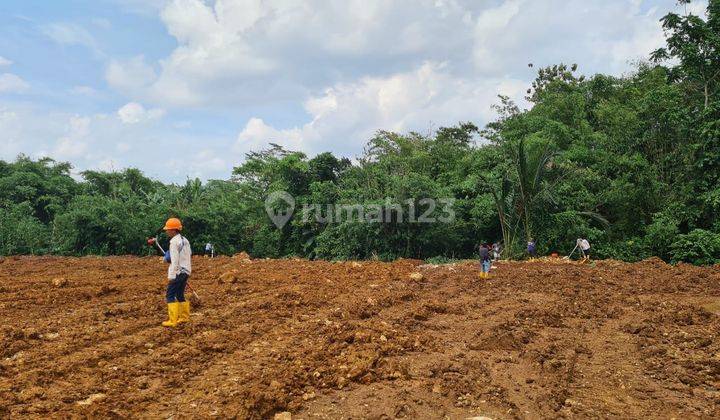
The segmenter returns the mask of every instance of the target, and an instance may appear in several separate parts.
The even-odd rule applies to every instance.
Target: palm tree
[[[518,143],[517,147],[515,160],[518,180],[519,194],[517,204],[517,209],[518,217],[522,220],[526,238],[529,241],[532,237],[532,214],[534,205],[537,198],[548,191],[549,184],[545,179],[551,166],[552,160],[556,155],[556,152],[552,150],[546,145],[540,149],[527,151],[525,145],[525,139],[521,139]]]
[[[493,196],[501,228],[505,249],[511,254],[515,248],[514,245],[518,226],[517,219],[514,214],[510,211],[513,207],[514,195],[513,185],[508,175],[509,174],[505,174],[502,179],[499,191],[492,188],[489,191]],[[490,185],[486,178],[481,175],[479,176],[485,185]]]
[[[558,154],[547,144],[540,147],[531,149],[526,147],[525,139],[521,139],[512,149],[514,156],[514,166],[509,169],[495,187],[490,187],[489,191],[493,196],[502,232],[505,247],[510,257],[519,250],[516,243],[520,227],[524,230],[525,237],[528,241],[533,238],[533,223],[534,213],[540,206],[541,199],[555,203],[552,193],[557,182],[561,180],[563,176],[549,180],[549,174],[553,167],[553,160]],[[586,211],[566,210],[577,216],[590,218],[607,227],[610,223],[601,215],[592,211]],[[483,184],[487,186],[493,185],[486,178],[480,175]],[[562,175],[569,175],[568,171]]]

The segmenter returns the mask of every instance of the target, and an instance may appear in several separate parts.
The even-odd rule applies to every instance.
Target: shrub
[[[720,263],[720,234],[701,229],[696,229],[687,234],[678,236],[671,246],[671,263],[688,262],[697,265],[710,265]]]
[[[25,254],[41,254],[47,252],[49,231],[47,227],[38,219],[32,215],[32,207],[27,203],[12,205],[4,208],[0,207],[0,255]]]
[[[652,225],[647,226],[644,240],[646,247],[652,254],[661,258],[666,261],[670,260],[671,245],[673,244],[679,234],[678,221],[672,217],[662,213],[654,214]]]
[[[597,246],[593,245],[594,256],[598,258],[609,258],[631,262],[637,262],[647,258],[652,255],[646,247],[644,242],[641,238],[635,237],[624,241],[614,242],[599,242]]]

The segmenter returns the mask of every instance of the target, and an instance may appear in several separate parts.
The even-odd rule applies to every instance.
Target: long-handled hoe
[[[578,248],[578,244],[576,244],[576,245],[568,256],[562,258],[565,260],[570,260],[570,258],[577,249]]]
[[[157,239],[157,237],[152,237],[154,238],[149,238],[147,242],[149,246],[155,245],[164,256],[166,251],[162,248],[162,247]],[[188,281],[187,286],[188,288],[196,299],[199,304],[201,301],[200,297],[192,287]]]

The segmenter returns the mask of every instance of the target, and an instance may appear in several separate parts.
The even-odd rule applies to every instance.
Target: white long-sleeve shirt
[[[579,243],[580,246],[583,251],[586,251],[590,249],[590,243],[586,239],[582,239]]]
[[[170,257],[171,261],[168,270],[168,279],[173,280],[181,273],[185,273],[191,275],[192,268],[191,265],[191,257],[192,253],[189,241],[184,237],[182,235],[178,234],[171,239],[169,245]]]

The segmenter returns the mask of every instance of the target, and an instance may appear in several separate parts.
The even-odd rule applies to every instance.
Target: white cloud
[[[305,149],[302,144],[303,140],[314,140],[318,136],[313,132],[312,127],[307,125],[301,128],[296,128],[280,130],[266,124],[262,119],[253,117],[249,120],[238,136],[235,149],[240,152],[247,152],[264,148],[270,142],[282,145],[287,148],[296,150],[301,149]]]
[[[29,89],[30,85],[17,75],[10,73],[4,73],[0,75],[0,93],[21,93]]]
[[[702,0],[700,1],[694,1],[684,6],[685,10],[689,13],[698,16],[705,17],[708,5],[708,0]]]
[[[580,64],[581,71],[618,73],[628,69],[631,61],[647,58],[650,52],[663,44],[664,39],[659,19],[670,8],[643,10],[640,1],[560,0],[510,0],[484,11],[477,19],[473,56],[477,69],[485,74],[517,71],[530,62],[544,66],[561,62]]]
[[[134,102],[129,102],[117,111],[118,116],[123,123],[128,124],[135,124],[149,121],[161,118],[165,114],[164,110],[158,108],[152,109],[147,109],[141,104]]]
[[[75,174],[87,169],[120,170],[127,167],[140,167],[147,175],[168,181],[183,182],[188,175],[198,176],[204,179],[211,177],[226,179],[230,175],[233,164],[237,164],[242,156],[232,152],[232,138],[212,138],[189,136],[180,130],[176,131],[161,119],[152,124],[125,124],[116,115],[96,114],[80,114],[51,111],[26,103],[6,103],[0,96],[0,132],[3,140],[0,144],[0,159],[11,160],[21,153],[37,158],[46,156],[62,161],[70,161],[76,169]],[[168,150],[178,151],[177,155],[168,155]],[[198,150],[198,144],[206,145]],[[176,163],[172,156],[178,156]]]
[[[444,60],[454,55],[463,56],[465,52],[457,48],[471,40],[472,10],[479,7],[468,3],[461,7],[458,1],[402,0],[390,2],[382,0],[354,0],[338,3],[315,0],[303,3],[290,0],[267,2],[260,0],[218,0],[212,3],[196,0],[174,0],[162,9],[160,16],[168,31],[178,42],[178,47],[166,58],[157,62],[160,70],[156,79],[132,99],[159,103],[166,107],[234,105],[254,104],[260,100],[302,100],[312,91],[336,82],[363,76],[368,70],[385,72],[404,63],[414,66],[428,60]],[[119,79],[120,75],[128,66],[118,66],[113,69]]]
[[[285,129],[278,129],[268,125],[260,118],[251,118],[239,135],[236,144],[237,150],[247,151],[265,147],[269,141],[291,148],[313,153],[331,150],[345,154],[358,154],[367,140],[379,129],[403,132],[412,131],[427,132],[442,126],[452,125],[460,121],[484,121],[493,117],[492,104],[497,103],[497,94],[506,94],[521,102],[526,85],[523,81],[509,78],[495,79],[468,79],[454,77],[443,64],[425,63],[413,71],[382,78],[366,77],[355,83],[336,85],[326,90],[322,95],[308,99],[305,103],[305,109],[311,116],[311,120],[304,125]]]
[[[499,60],[499,51],[495,51],[493,47],[497,39],[508,35],[506,32],[512,19],[516,17],[520,11],[521,0],[511,0],[502,3],[497,7],[486,10],[481,13],[476,22],[475,31],[476,40],[474,52],[475,63],[479,69],[489,71],[501,71],[503,65]]]
[[[99,170],[109,172],[114,172],[119,170],[119,169],[123,167],[114,159],[110,158],[106,158],[97,163],[97,169]]]
[[[77,24],[65,22],[57,22],[40,26],[41,32],[58,44],[63,45],[77,45],[85,47],[96,53],[96,55],[102,56],[102,53],[94,37],[83,27]]]
[[[0,106],[0,129],[3,134],[3,140],[0,144],[0,156],[14,156],[20,153],[19,143],[19,138],[16,133],[19,122],[18,114],[13,110],[6,108]]]
[[[85,154],[88,149],[88,136],[91,120],[89,117],[81,116],[71,116],[67,124],[66,134],[58,139],[51,157],[61,159],[75,159]]]
[[[143,90],[156,80],[156,74],[152,67],[147,64],[143,56],[139,55],[128,60],[111,60],[105,72],[105,78],[109,85],[119,91],[132,95],[140,96],[143,95]]]
[[[539,65],[578,62],[582,72],[621,72],[630,68],[628,61],[644,57],[663,42],[658,18],[674,4],[673,0],[661,0],[668,5],[645,11],[640,0],[509,0],[498,2],[463,0],[350,0],[342,2],[279,0],[271,2],[259,0],[171,0],[155,2],[147,8],[160,7],[159,17],[179,45],[167,57],[150,64],[137,57],[130,61],[110,63],[106,76],[109,84],[132,100],[172,107],[248,107],[278,101],[303,101],[338,83],[351,83],[365,77],[384,77],[410,71],[425,62],[445,62],[456,77],[470,80],[480,75],[491,78],[516,77],[530,81],[535,75],[525,67],[529,61]],[[117,0],[132,4],[134,0]]]
[[[3,67],[12,65],[13,63],[12,61],[2,56],[0,56],[0,67]]]
[[[168,170],[178,179],[187,178],[206,178],[210,173],[217,174],[221,174],[222,179],[227,179],[230,175],[233,167],[232,160],[225,159],[231,157],[226,153],[221,155],[217,150],[206,148],[199,151],[193,154],[192,159],[170,159],[167,163]],[[236,158],[238,156],[231,156]]]
[[[109,86],[125,99],[102,114],[74,115],[75,110],[47,110],[51,101],[32,110],[6,106],[0,96],[0,152],[3,156],[20,151],[62,153],[83,168],[98,167],[100,162],[156,168],[165,179],[183,179],[187,174],[226,177],[233,163],[237,163],[245,151],[262,148],[269,140],[310,153],[328,150],[350,156],[359,152],[377,129],[425,132],[466,119],[481,125],[494,116],[490,108],[499,92],[520,99],[536,72],[526,66],[531,61],[536,67],[562,62],[579,64],[582,73],[609,72],[617,74],[631,68],[627,61],[642,57],[663,42],[658,19],[675,5],[671,0],[573,0],[349,0],[335,3],[324,0],[114,0],[123,10],[156,17],[178,44],[162,58],[154,59],[159,47],[154,44],[145,55],[107,59],[104,78]],[[76,24],[56,23],[39,27],[46,35],[61,45],[81,45],[98,52],[100,44],[89,31],[103,31],[108,22],[87,18],[87,29]],[[30,86],[15,74],[0,74],[0,92],[19,92]],[[76,86],[65,91],[98,99],[110,98],[88,86]],[[169,146],[188,153],[193,159],[168,160],[165,152]],[[700,12],[707,4],[693,2],[687,9]],[[72,118],[89,119],[84,135],[81,122],[72,123]],[[164,116],[165,110],[176,110],[176,121]],[[88,100],[95,107],[107,106],[107,101]],[[232,126],[240,118],[245,127]],[[227,136],[228,127],[239,135]],[[76,96],[71,102],[78,103],[84,99]]]

